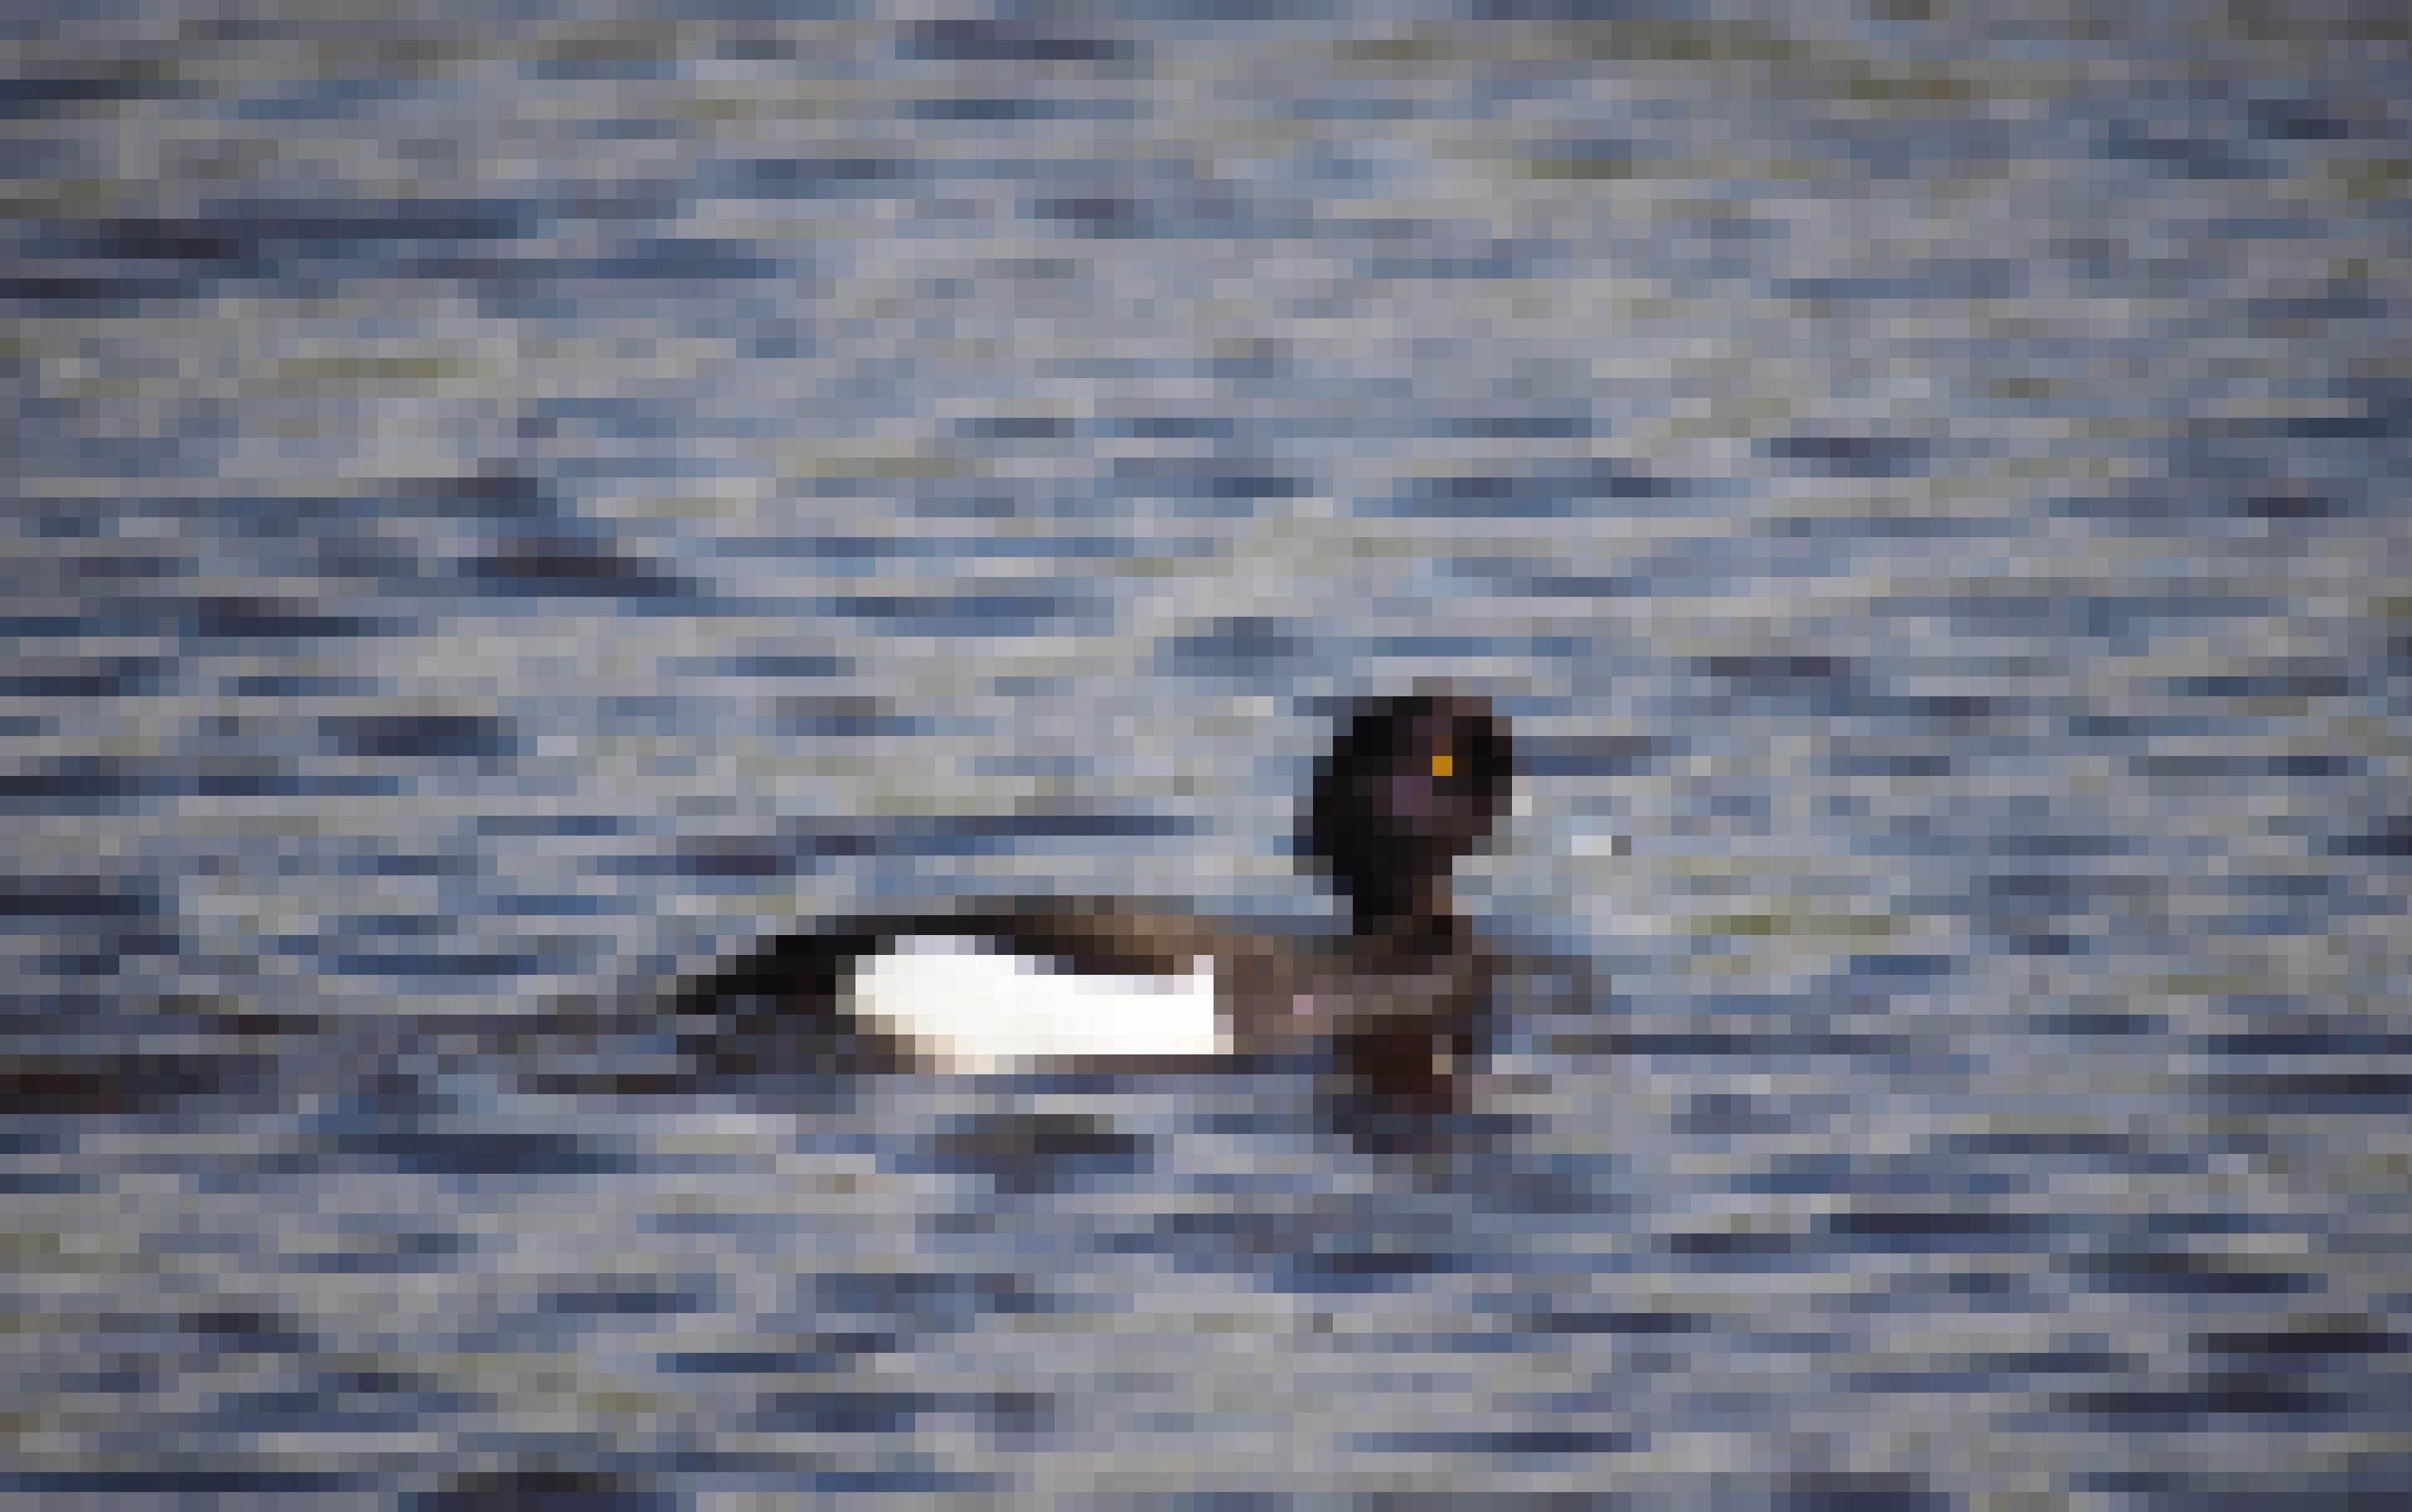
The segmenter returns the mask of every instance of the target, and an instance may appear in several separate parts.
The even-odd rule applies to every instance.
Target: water
[[[1082,1499],[1628,1494],[1640,1505],[2396,1505],[2412,1488],[2405,953],[2405,35],[2375,9],[2162,24],[2115,12],[1979,35],[1945,13],[1789,8],[1780,25],[1690,7],[1365,12],[1340,23],[1191,9],[789,19],[736,7],[524,24],[488,6],[378,25],[85,8],[21,22],[4,363],[16,419],[0,624],[0,903],[14,1107],[1,1113],[0,1490],[37,1505],[736,1505],[752,1494]],[[1557,965],[1533,974],[1466,1120],[1419,1141],[1352,1138],[1302,1067],[1227,1078],[690,1079],[658,1097],[535,1089],[497,1030],[552,1006],[622,1002],[799,917],[999,892],[1144,894],[1278,922],[1325,908],[1287,850],[1295,799],[1345,698],[1434,674],[1488,691],[1516,721],[1530,780],[1497,853],[1460,877],[1468,909]],[[133,1109],[74,1109],[102,1070],[147,1090]]]

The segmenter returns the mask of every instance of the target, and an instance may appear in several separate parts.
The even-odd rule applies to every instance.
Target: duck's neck
[[[1411,960],[1448,952],[1458,944],[1464,927],[1454,914],[1447,877],[1388,874],[1349,878],[1348,895],[1354,938],[1361,944]]]

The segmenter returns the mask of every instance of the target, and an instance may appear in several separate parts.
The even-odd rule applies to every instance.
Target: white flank
[[[1031,1061],[1087,1056],[1210,1056],[1228,1050],[1228,1039],[1216,1012],[1212,957],[1198,957],[1189,975],[1175,976],[1108,976],[1058,972],[1032,960],[1003,954],[975,938],[903,937],[890,952],[860,961],[855,982],[856,1009],[914,1041],[955,1070],[997,1070]]]

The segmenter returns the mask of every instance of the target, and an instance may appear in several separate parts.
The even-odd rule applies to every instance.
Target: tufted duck
[[[721,1066],[755,1064],[813,1023],[811,1061],[824,1069],[978,1068],[1037,1064],[1154,1064],[1320,1050],[1362,1091],[1416,1103],[1449,1095],[1488,1008],[1500,959],[1453,911],[1449,883],[1455,862],[1485,843],[1508,799],[1516,770],[1508,725],[1483,699],[1456,692],[1424,691],[1359,704],[1318,765],[1302,823],[1300,850],[1351,906],[1348,933],[1308,937],[1234,926],[1117,900],[1006,901],[921,917],[847,919],[772,943],[675,992],[673,1007],[717,1025],[708,1057]]]

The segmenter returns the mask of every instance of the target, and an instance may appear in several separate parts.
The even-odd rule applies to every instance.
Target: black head
[[[1304,829],[1305,850],[1352,902],[1360,931],[1380,921],[1442,916],[1448,911],[1448,878],[1457,859],[1484,844],[1510,799],[1515,771],[1508,724],[1480,697],[1457,693],[1421,692],[1364,702],[1356,709],[1317,768]]]

